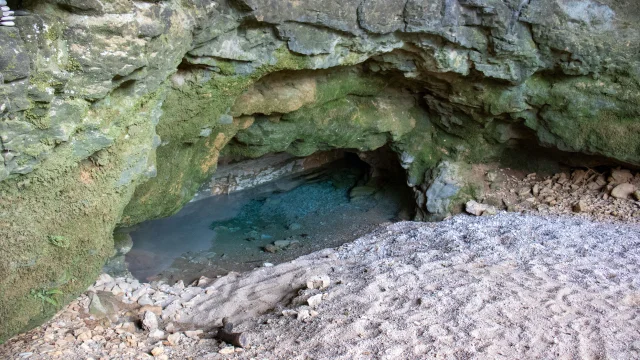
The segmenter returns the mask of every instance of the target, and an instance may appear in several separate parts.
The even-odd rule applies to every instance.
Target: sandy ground
[[[640,226],[633,224],[598,223],[583,219],[500,213],[489,217],[458,216],[437,224],[404,222],[383,226],[352,243],[304,256],[293,261],[240,274],[232,273],[205,286],[182,289],[159,284],[141,284],[152,292],[151,301],[163,307],[159,327],[167,334],[174,333],[170,340],[151,339],[146,331],[136,327],[121,331],[123,319],[99,329],[103,335],[80,337],[79,325],[96,333],[95,320],[82,316],[82,301],[71,305],[75,313],[66,310],[48,324],[11,340],[0,348],[0,358],[131,359],[146,358],[153,348],[158,358],[185,359],[251,358],[266,359],[640,359]],[[236,330],[246,332],[252,345],[244,350],[233,349],[212,338],[211,332],[227,316],[236,323]],[[323,289],[308,289],[307,281],[317,276],[329,276],[331,285]],[[61,345],[45,334],[65,336],[67,341]],[[111,341],[122,344],[131,337],[137,339],[133,344],[110,346]],[[133,289],[122,294],[125,301],[132,301]],[[202,329],[200,336],[184,331]],[[112,329],[117,334],[112,341],[109,334]]]

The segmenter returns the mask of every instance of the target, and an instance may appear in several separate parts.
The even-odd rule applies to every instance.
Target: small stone
[[[142,306],[151,305],[155,304],[154,303],[148,294],[144,294],[138,299],[137,303]]]
[[[155,339],[162,339],[166,336],[165,335],[164,331],[157,329],[155,330],[154,330],[149,333],[149,337]]]
[[[298,314],[298,312],[294,310],[288,309],[284,310],[282,312],[283,317],[284,316],[297,316]]]
[[[291,241],[287,240],[278,240],[273,243],[274,246],[280,249],[283,249],[287,247],[291,244]]]
[[[264,251],[270,253],[275,253],[279,251],[281,249],[276,246],[272,244],[267,244],[269,245],[264,246]]]
[[[537,184],[535,184],[532,189],[533,194],[534,196],[538,196],[540,192],[540,186]]]
[[[197,282],[196,286],[201,287],[209,284],[210,283],[212,279],[208,278],[204,276],[201,276],[197,281]]]
[[[302,228],[302,225],[298,223],[293,223],[288,226],[288,229],[293,231],[298,230]]]
[[[633,175],[630,170],[626,169],[621,169],[620,168],[612,170],[609,180],[614,183],[617,184],[629,183],[633,178]]]
[[[583,200],[581,200],[573,206],[573,211],[579,213],[588,211],[588,207],[587,203]]]
[[[151,312],[155,314],[157,316],[161,316],[162,314],[162,308],[161,306],[157,306],[145,305],[146,306],[142,306],[138,311],[138,314],[143,314],[146,312]]]
[[[155,357],[162,355],[164,352],[164,348],[160,347],[156,347],[151,350],[151,354]]]
[[[235,348],[233,347],[224,347],[217,352],[224,355],[227,355],[235,353]]]
[[[488,215],[493,215],[497,213],[495,207],[486,204],[482,204],[477,202],[473,200],[471,200],[466,203],[465,208],[466,212],[473,215],[477,216]]]
[[[325,275],[321,275],[319,276],[315,276],[309,279],[306,284],[308,289],[318,289],[322,290],[328,288],[330,285],[330,280],[329,276]]]
[[[307,299],[307,302],[310,307],[314,308],[318,306],[319,306],[322,301],[322,294],[319,294],[312,296]]]
[[[203,330],[195,330],[193,331],[185,331],[185,335],[190,338],[198,340],[203,333]]]
[[[524,197],[528,196],[531,192],[531,188],[527,187],[523,187],[525,188],[521,188],[518,192],[518,195]]]
[[[633,194],[636,200],[639,201],[640,201],[640,190],[636,190]]]
[[[90,340],[92,338],[92,334],[91,331],[87,330],[87,331],[82,333],[77,336],[77,340],[82,341],[82,342]]]
[[[612,196],[619,199],[627,199],[632,194],[636,191],[635,186],[629,183],[623,183],[621,184],[616,186],[611,192],[611,196]]]
[[[15,23],[12,21],[1,21],[0,24],[0,26],[13,27],[15,26]]]
[[[167,341],[172,345],[174,346],[178,345],[181,341],[183,336],[181,333],[176,333],[172,334],[167,337]]]
[[[158,320],[156,314],[151,311],[145,311],[143,316],[142,325],[145,330],[151,332],[158,330]]]
[[[573,183],[577,185],[581,184],[583,181],[587,179],[587,175],[588,175],[587,171],[583,170],[575,170],[574,172],[573,170],[572,176],[571,178]]]
[[[311,318],[311,317],[310,313],[308,309],[303,309],[299,311],[298,310],[297,320],[301,321],[305,321]]]
[[[165,326],[165,330],[170,333],[174,333],[176,330],[175,325],[171,322]]]
[[[268,262],[264,262],[266,263],[263,263],[263,267],[272,267],[275,265],[273,264]]]

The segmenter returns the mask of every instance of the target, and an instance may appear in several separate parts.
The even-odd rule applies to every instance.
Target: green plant
[[[64,236],[56,235],[50,235],[48,238],[49,242],[53,245],[62,248],[68,248],[70,244],[70,243],[69,239]]]
[[[42,289],[38,290],[32,289],[30,293],[32,297],[42,302],[43,312],[46,302],[54,306],[58,306],[59,302],[55,299],[55,295],[60,295],[64,293],[58,289],[48,289],[50,290]]]

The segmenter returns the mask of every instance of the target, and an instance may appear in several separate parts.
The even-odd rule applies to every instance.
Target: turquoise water
[[[126,258],[130,272],[140,280],[192,281],[202,276],[213,277],[233,271],[246,271],[266,263],[277,264],[323,248],[336,246],[355,239],[381,223],[396,220],[400,212],[408,213],[412,200],[405,185],[388,178],[367,179],[367,169],[362,164],[342,162],[309,174],[283,179],[248,190],[230,194],[212,197],[188,204],[177,214],[171,217],[147,222],[129,230],[135,245]]]

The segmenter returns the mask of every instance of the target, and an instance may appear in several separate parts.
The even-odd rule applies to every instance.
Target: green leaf
[[[55,306],[59,305],[58,304],[57,301],[54,300],[54,299],[47,297],[43,297],[43,300]]]

